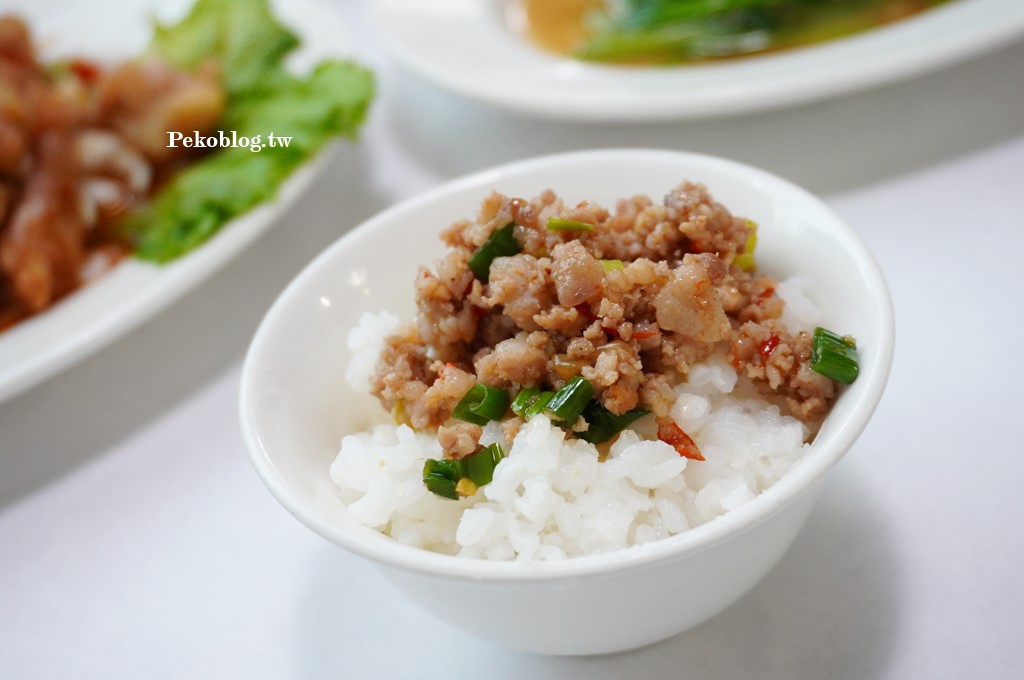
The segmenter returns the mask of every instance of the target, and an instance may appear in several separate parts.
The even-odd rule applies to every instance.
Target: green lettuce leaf
[[[288,175],[336,136],[355,137],[375,92],[372,72],[349,61],[324,61],[306,77],[291,76],[281,67],[285,54],[297,44],[294,36],[275,21],[263,0],[237,0],[233,2],[198,0],[191,13],[179,25],[158,27],[152,46],[156,53],[181,69],[195,68],[212,58],[220,62],[229,100],[220,129],[250,138],[260,134],[262,144],[268,144],[268,133],[291,138],[286,147],[265,148],[257,153],[241,147],[218,149],[175,175],[148,205],[126,219],[125,230],[134,243],[136,257],[162,263],[185,254],[208,239],[227,221],[274,197],[278,187]]]
[[[284,56],[299,45],[299,38],[275,20],[266,0],[197,0],[190,13],[175,25],[154,25],[154,33],[150,50],[170,64],[186,71],[194,70],[210,59],[218,62],[222,69],[224,84],[229,96],[245,92],[259,85],[262,79],[279,70]]]

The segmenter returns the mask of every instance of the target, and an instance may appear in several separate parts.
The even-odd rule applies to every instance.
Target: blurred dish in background
[[[356,135],[373,94],[372,74],[355,63],[333,59],[319,62],[308,74],[296,75],[284,66],[285,57],[300,45],[300,37],[273,17],[266,0],[198,0],[181,21],[154,25],[151,43],[141,57],[117,65],[107,53],[45,62],[37,56],[29,31],[38,23],[48,43],[46,16],[0,17],[0,332],[0,400],[30,386],[155,313],[239,251],[293,199],[322,163],[309,163],[331,138]],[[94,9],[79,16],[79,25],[120,22],[127,37],[149,30],[130,16]],[[310,12],[310,21],[322,21],[322,13]]]
[[[949,0],[509,0],[509,24],[541,47],[556,53],[587,60],[648,65],[696,62],[735,57],[793,48],[836,39],[903,19]]]
[[[82,58],[48,65],[37,61],[27,24],[14,16],[0,16],[0,331],[33,314],[39,313],[73,290],[109,269],[132,248],[130,236],[119,229],[129,213],[139,209],[161,183],[205,154],[205,150],[168,147],[166,131],[195,131],[204,136],[211,134],[224,114],[227,98],[215,63],[209,62],[191,73],[175,68],[157,56],[108,68]]]
[[[733,46],[747,50],[768,46],[769,52],[734,58],[645,67],[581,60],[564,55],[587,41],[587,29],[577,17],[600,4],[600,0],[379,0],[373,0],[374,20],[387,48],[410,70],[453,93],[526,114],[566,120],[613,121],[660,121],[741,113],[819,99],[925,72],[998,46],[1024,33],[1024,4],[1018,0],[952,0],[877,27],[809,45],[791,46],[791,36],[771,45],[749,37]],[[545,49],[526,36],[522,10],[526,2],[551,14],[554,22],[571,24],[564,41],[559,29],[535,36],[553,49]],[[849,25],[828,27],[825,38],[865,27],[862,22]],[[924,4],[935,4],[936,0],[904,0],[904,12]],[[819,7],[837,2],[805,2]],[[882,0],[862,0],[864,8]],[[744,0],[746,6],[765,0]]]

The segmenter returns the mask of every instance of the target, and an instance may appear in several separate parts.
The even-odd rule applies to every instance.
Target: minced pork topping
[[[724,348],[737,372],[812,427],[826,414],[835,395],[835,381],[810,369],[811,333],[787,331],[779,321],[783,306],[773,278],[755,273],[752,256],[754,224],[715,202],[703,185],[685,182],[671,191],[660,205],[643,196],[620,201],[614,211],[586,202],[569,208],[550,190],[529,201],[493,193],[484,200],[475,219],[456,222],[440,235],[449,248],[432,268],[421,267],[415,280],[417,318],[387,338],[371,382],[373,392],[397,418],[415,428],[436,430],[447,456],[459,458],[476,450],[482,429],[477,425],[449,420],[457,403],[478,382],[515,393],[524,388],[558,390],[577,374],[591,382],[597,400],[614,415],[641,407],[664,419],[674,401],[673,386],[685,381],[690,367]],[[519,253],[492,259],[486,282],[470,268],[470,259],[495,233],[511,224]],[[515,416],[502,424],[511,437],[523,423]],[[553,218],[570,227],[554,230],[548,222]]]

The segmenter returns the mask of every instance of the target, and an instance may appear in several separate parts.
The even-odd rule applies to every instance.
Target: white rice
[[[358,323],[347,335],[347,348],[352,356],[346,368],[346,383],[357,393],[364,394],[370,391],[369,377],[374,373],[377,357],[379,356],[384,338],[395,331],[401,323],[398,316],[386,311],[375,314],[366,312],[361,315]]]
[[[370,432],[346,436],[329,472],[352,519],[377,529],[399,541],[430,550],[467,557],[509,560],[551,560],[621,549],[677,534],[709,521],[749,501],[783,476],[807,451],[808,427],[756,394],[721,355],[691,368],[688,382],[677,387],[671,417],[695,442],[706,459],[702,462],[684,459],[668,444],[651,439],[651,416],[637,422],[635,430],[649,434],[644,440],[633,430],[624,431],[612,445],[604,463],[594,445],[568,436],[544,416],[534,416],[509,443],[495,422],[486,427],[482,444],[500,441],[509,455],[496,466],[493,481],[472,497],[456,501],[440,498],[427,491],[422,481],[423,461],[443,455],[436,437],[391,424],[378,425]],[[382,338],[398,324],[393,314],[364,315],[348,339],[353,358],[347,376],[354,387],[363,387],[375,361]],[[814,307],[799,305],[798,323],[803,327]]]

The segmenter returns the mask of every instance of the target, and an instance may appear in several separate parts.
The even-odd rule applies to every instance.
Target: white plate
[[[191,253],[163,267],[129,258],[93,283],[72,294],[48,310],[0,334],[0,402],[5,401],[75,363],[150,318],[210,275],[267,229],[296,200],[326,164],[327,151],[294,173],[279,189],[275,199],[226,224],[214,238]],[[152,14],[166,19],[179,15],[191,5],[191,1],[119,3],[115,0],[83,3],[66,0],[22,0],[4,3],[3,12],[12,12],[27,18],[44,58],[76,54],[102,61],[116,61],[137,54],[149,41],[148,19]],[[339,22],[330,7],[309,0],[291,1],[277,13],[303,38],[303,46],[293,63],[298,68],[330,54],[341,54],[339,45],[352,44],[338,38]]]
[[[375,22],[386,44],[399,60],[418,75],[460,95],[525,113],[559,119],[601,121],[655,121],[744,112],[822,98],[920,73],[995,47],[1024,33],[1024,3],[1020,0],[957,0],[890,25],[845,38],[794,50],[713,64],[654,68],[609,66],[580,62],[544,52],[509,30],[502,12],[507,0],[373,0]]]

